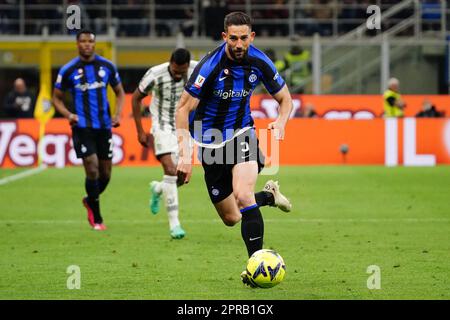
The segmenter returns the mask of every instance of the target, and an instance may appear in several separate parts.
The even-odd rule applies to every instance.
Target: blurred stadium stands
[[[43,26],[48,26],[50,34],[65,34],[69,33],[65,26],[67,15],[64,8],[71,4],[79,5],[82,11],[82,27],[91,29],[100,34],[106,34],[110,26],[114,26],[118,37],[160,37],[173,36],[180,30],[188,37],[218,36],[216,32],[210,32],[218,26],[221,30],[221,19],[227,12],[239,10],[249,13],[254,19],[254,27],[260,36],[272,37],[299,34],[303,36],[311,36],[316,32],[323,36],[331,36],[336,37],[352,30],[365,22],[367,18],[367,6],[378,5],[383,12],[403,1],[385,0],[365,1],[347,0],[309,0],[305,1],[283,0],[117,0],[84,0],[80,1],[62,0],[1,0],[0,5],[0,34],[23,35],[32,35],[41,34]],[[413,16],[422,27],[423,31],[433,30],[444,33],[448,30],[447,19],[447,1],[432,0],[414,1],[413,7],[406,7],[387,19],[382,20],[384,28],[396,25]],[[415,28],[406,29],[401,35],[410,36],[417,31],[417,24]]]
[[[291,91],[295,93],[326,94],[379,94],[383,92],[389,76],[400,78],[402,94],[447,94],[449,86],[449,45],[447,39],[450,29],[448,22],[450,1],[408,0],[399,1],[387,0],[362,1],[350,0],[227,0],[84,0],[80,1],[64,0],[0,0],[0,91],[0,102],[11,87],[14,79],[20,76],[26,79],[34,93],[39,90],[39,52],[25,47],[21,49],[19,44],[41,43],[44,38],[50,41],[71,43],[73,50],[54,51],[52,55],[52,71],[54,80],[57,68],[77,54],[71,33],[66,27],[66,7],[77,4],[81,9],[81,27],[91,29],[99,35],[98,40],[112,43],[112,59],[118,64],[126,92],[133,91],[142,75],[148,67],[166,61],[175,45],[184,45],[193,52],[194,58],[199,59],[218,44],[223,25],[223,18],[228,12],[239,10],[249,13],[254,18],[254,28],[257,33],[255,44],[263,50],[271,47],[280,60],[292,45],[292,36],[299,35],[301,47],[310,52],[310,74],[304,78],[301,87],[292,86]],[[368,30],[366,22],[371,13],[367,12],[368,5],[378,5],[382,11],[381,29]],[[290,68],[284,71],[286,79],[296,68]],[[7,45],[12,42],[20,43],[13,49]]]

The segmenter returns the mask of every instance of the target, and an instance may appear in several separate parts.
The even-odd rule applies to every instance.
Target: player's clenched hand
[[[148,135],[144,132],[140,132],[138,135],[138,140],[140,144],[144,147],[148,148],[149,146],[149,139]]]
[[[192,174],[192,165],[189,160],[189,162],[185,161],[184,163],[182,159],[180,159],[177,166],[177,182],[178,186],[188,183]]]
[[[116,117],[115,115],[112,119],[112,126],[115,128],[120,126],[120,117],[116,115]]]
[[[278,120],[270,123],[269,122],[268,129],[273,131],[274,137],[275,135],[276,140],[283,140],[284,138],[284,133],[285,129],[283,124],[281,124]]]
[[[72,126],[77,124],[79,119],[78,120],[78,115],[71,113],[70,114],[68,118],[68,120],[71,126]]]

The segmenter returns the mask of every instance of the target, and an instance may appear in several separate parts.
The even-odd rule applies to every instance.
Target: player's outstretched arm
[[[179,151],[179,158],[177,168],[178,184],[188,183],[190,179],[192,171],[192,162],[190,148],[189,119],[189,113],[194,110],[195,110],[200,100],[192,96],[186,91],[183,92],[177,106],[176,117],[176,127]]]
[[[144,129],[143,128],[141,118],[141,110],[142,100],[146,97],[139,91],[138,87],[133,93],[132,98],[132,111],[135,122],[137,133],[138,140],[141,145],[145,147],[149,147],[148,138],[146,133]]]
[[[268,128],[270,130],[274,130],[275,138],[278,140],[283,140],[284,138],[285,127],[293,108],[291,96],[286,84],[282,89],[273,96],[275,100],[279,103],[279,114],[277,119],[273,122],[269,123]]]
[[[63,99],[63,93],[60,89],[54,88],[53,93],[52,102],[58,112],[62,115],[69,121],[70,125],[75,125],[78,121],[78,117],[77,115],[72,113],[68,110],[64,104]]]
[[[115,93],[116,97],[116,110],[115,114],[112,119],[112,127],[116,127],[120,126],[120,118],[125,100],[125,95],[123,87],[121,83],[119,83],[119,84],[112,88]]]

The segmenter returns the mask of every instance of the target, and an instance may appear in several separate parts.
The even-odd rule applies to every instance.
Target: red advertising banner
[[[304,111],[309,107],[313,107],[319,118],[332,119],[370,119],[382,117],[383,111],[383,99],[381,95],[292,95],[294,108],[291,117],[302,117]],[[412,117],[416,116],[418,112],[422,110],[425,100],[435,106],[436,110],[440,111],[448,117],[450,116],[450,96],[446,95],[401,95],[406,105],[404,112],[406,117]],[[253,118],[276,118],[278,114],[278,104],[270,95],[258,94],[252,95],[250,103]],[[124,115],[128,117],[132,117],[131,100],[131,95],[127,95],[124,110]],[[147,97],[144,103],[149,104],[151,98]]]
[[[432,119],[420,119],[412,118],[398,119],[352,120],[331,121],[317,118],[315,119],[291,119],[287,125],[285,139],[276,146],[265,129],[271,120],[267,119],[256,119],[255,123],[264,153],[268,154],[268,161],[273,164],[290,165],[339,164],[419,165],[450,164],[450,118]],[[39,125],[37,121],[32,120],[0,121],[0,167],[6,168],[36,166],[37,158]],[[45,137],[42,142],[43,154],[43,162],[51,166],[62,167],[81,164],[81,159],[77,159],[73,147],[70,127],[65,119],[53,119],[48,123]],[[137,142],[134,120],[124,119],[120,127],[113,130],[114,155],[113,164],[125,166],[140,166],[159,165],[154,156],[152,148],[144,148]],[[144,127],[150,129],[150,119],[144,119]],[[270,156],[279,149],[278,157]],[[348,153],[342,153],[346,148]]]
[[[312,107],[319,117],[329,119],[371,119],[383,116],[383,99],[381,95],[292,95],[294,109],[292,115],[294,117],[301,117],[304,110],[308,107]],[[423,106],[426,101],[434,105],[437,110],[443,112],[446,116],[450,116],[450,96],[446,95],[401,95],[406,105],[404,112],[406,117],[412,117],[416,116],[418,112],[422,110]],[[278,103],[269,95],[253,95],[251,101],[252,114],[256,118],[273,118],[277,116]]]

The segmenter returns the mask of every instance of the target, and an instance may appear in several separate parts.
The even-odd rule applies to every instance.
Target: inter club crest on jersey
[[[104,76],[105,78],[106,73],[104,69],[101,67],[100,68],[99,72],[98,70],[98,75],[103,78]]]

